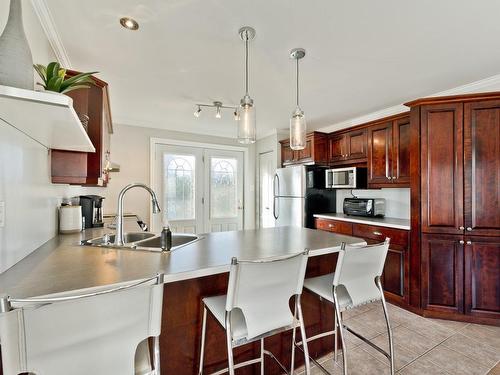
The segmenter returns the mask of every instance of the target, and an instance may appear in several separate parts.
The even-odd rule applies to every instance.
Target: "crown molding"
[[[317,129],[317,131],[328,132],[332,132],[344,129],[376,120],[408,111],[410,109],[403,104],[398,105],[386,108],[364,115]],[[453,88],[436,93],[424,96],[425,97],[433,97],[457,95],[493,91],[500,91],[500,74]]]
[[[31,0],[31,3],[38,18],[50,44],[55,54],[58,61],[64,68],[71,69],[72,67],[69,57],[65,48],[52,16],[49,8],[45,0]]]

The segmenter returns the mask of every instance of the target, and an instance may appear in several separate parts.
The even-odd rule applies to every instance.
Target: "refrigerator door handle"
[[[273,200],[273,215],[276,221],[278,218],[278,216],[276,212],[276,202],[278,198],[276,197],[274,197]],[[279,210],[279,205],[278,208]]]
[[[280,191],[279,188],[279,178],[278,174],[276,174],[274,175],[273,184],[274,196],[278,196]]]

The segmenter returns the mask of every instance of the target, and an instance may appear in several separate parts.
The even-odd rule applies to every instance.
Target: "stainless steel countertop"
[[[64,292],[124,282],[152,276],[158,272],[164,272],[166,283],[221,273],[228,272],[232,256],[241,259],[257,259],[299,252],[306,248],[310,248],[310,257],[339,251],[341,242],[353,244],[365,243],[363,239],[298,227],[280,227],[255,230],[211,233],[202,235],[203,239],[171,252],[161,253],[83,246],[78,245],[81,240],[99,236],[111,230],[103,228],[87,230],[81,233],[70,235],[60,235],[47,242],[28,256],[0,275],[0,294],[7,294],[13,297],[23,298]]]
[[[380,226],[393,228],[406,230],[410,230],[410,219],[403,219],[387,217],[370,217],[352,216],[346,215],[342,213],[325,213],[323,214],[315,214],[314,217],[319,218],[329,219],[343,221]]]

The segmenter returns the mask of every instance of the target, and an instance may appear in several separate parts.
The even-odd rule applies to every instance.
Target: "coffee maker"
[[[86,195],[84,196],[80,196],[80,203],[82,210],[82,215],[84,222],[84,227],[85,229],[89,228],[104,227],[102,208],[102,202],[105,198],[100,196],[94,195]]]

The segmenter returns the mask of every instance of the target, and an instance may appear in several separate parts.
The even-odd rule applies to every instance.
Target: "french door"
[[[192,233],[198,233],[224,231],[243,229],[243,152],[196,147],[156,144],[155,148],[154,183],[155,192],[160,195],[162,215],[153,215],[153,231],[160,231],[165,222],[169,224],[173,232]]]

